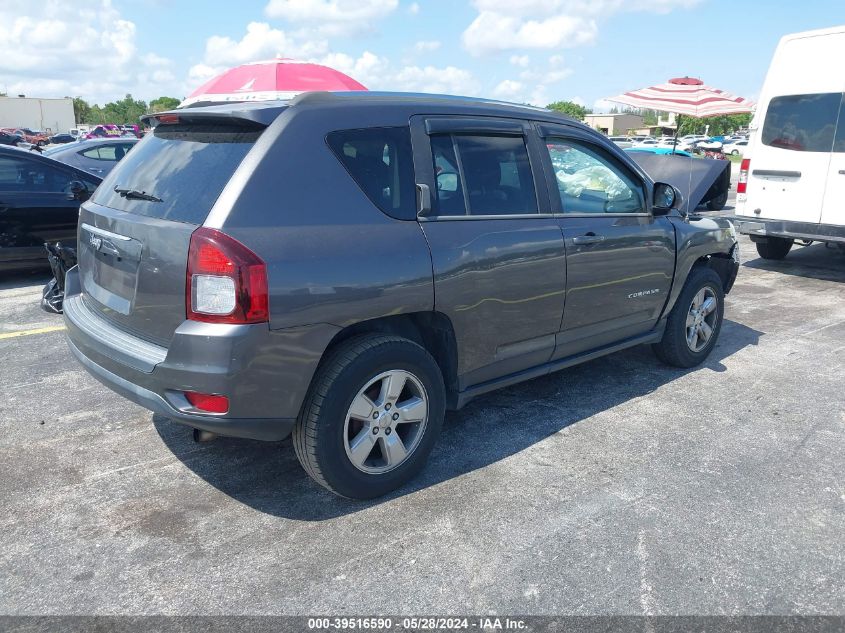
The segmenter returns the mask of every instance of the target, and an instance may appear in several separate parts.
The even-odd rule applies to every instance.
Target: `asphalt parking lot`
[[[845,603],[845,389],[845,253],[817,245],[796,249],[782,264],[760,261],[751,243],[742,239],[743,266],[729,300],[720,341],[706,365],[689,372],[663,367],[646,347],[630,350],[481,398],[449,417],[424,475],[396,495],[364,504],[339,499],[313,484],[298,465],[290,441],[270,444],[230,439],[195,445],[188,429],[158,418],[103,388],[74,362],[64,342],[60,319],[37,308],[44,275],[12,275],[0,280],[0,477],[0,612],[7,614],[412,614],[435,613],[590,614],[837,614]]]

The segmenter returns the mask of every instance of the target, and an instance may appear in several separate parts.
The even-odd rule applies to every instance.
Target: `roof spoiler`
[[[141,121],[152,127],[162,124],[187,123],[210,123],[214,122],[247,127],[267,127],[289,106],[288,102],[257,103],[253,102],[243,102],[231,103],[211,105],[199,104],[191,107],[141,116]]]

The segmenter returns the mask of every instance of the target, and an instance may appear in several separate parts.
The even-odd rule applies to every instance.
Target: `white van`
[[[845,57],[845,25],[833,28],[788,35],[782,38],[775,52],[750,129],[749,143],[741,163],[736,205],[737,225],[740,232],[749,235],[764,259],[782,259],[789,252],[794,240],[832,242],[845,246],[845,67],[840,63]]]

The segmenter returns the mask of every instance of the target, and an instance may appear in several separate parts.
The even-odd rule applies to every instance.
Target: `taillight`
[[[269,308],[266,266],[258,256],[238,241],[215,229],[201,227],[192,234],[189,249],[186,285],[186,311],[188,320],[215,323],[243,324],[267,322],[269,318]]]
[[[747,191],[747,182],[750,163],[750,158],[746,158],[741,161],[740,168],[739,178],[737,186],[737,194],[745,194]]]
[[[211,394],[207,394],[196,392],[186,391],[184,394],[189,403],[195,408],[202,411],[212,413],[227,413],[229,409],[229,401],[226,396]]]

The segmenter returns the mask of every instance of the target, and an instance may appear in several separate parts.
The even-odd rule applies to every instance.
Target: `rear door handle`
[[[581,245],[593,244],[601,242],[605,240],[605,236],[588,233],[588,234],[581,236],[574,237],[572,241],[574,244]]]

